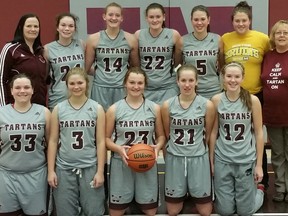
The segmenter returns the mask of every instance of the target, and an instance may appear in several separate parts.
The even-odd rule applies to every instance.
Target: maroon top
[[[46,61],[42,55],[43,51],[43,47],[39,47],[35,50],[33,55],[26,43],[7,43],[3,48],[0,57],[0,106],[2,106],[9,103],[13,103],[14,100],[11,94],[10,89],[10,82],[14,75],[19,73],[23,73],[30,77],[34,85],[34,93],[32,97],[32,103],[40,104],[46,106],[47,87],[46,82],[48,74],[46,65]]]
[[[264,124],[270,126],[283,127],[288,126],[288,64],[288,51],[284,53],[279,53],[274,50],[267,53],[264,58],[261,77],[263,85],[263,94],[264,98],[263,113],[263,120]]]

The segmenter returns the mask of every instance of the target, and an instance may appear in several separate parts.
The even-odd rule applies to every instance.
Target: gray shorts
[[[90,183],[93,179],[96,173],[97,166],[87,167],[88,168],[79,169],[74,172],[73,173],[71,169],[67,170],[56,168],[56,172],[58,181],[58,185],[56,189],[53,189],[53,196],[55,201],[56,211],[57,215],[62,216],[70,216],[79,214],[79,206],[81,206],[82,212],[87,216],[98,216],[103,215],[105,210],[104,206],[105,196],[104,190],[104,186],[97,188],[91,188]],[[79,170],[79,173],[76,172]]]
[[[124,98],[126,94],[124,88],[103,87],[98,86],[94,84],[93,84],[91,92],[91,99],[95,100],[96,101],[103,106],[103,107],[106,112],[107,110],[111,105],[120,100]]]
[[[139,173],[132,171],[127,165],[123,163],[122,159],[112,157],[110,165],[110,173],[109,208],[114,209],[122,210],[127,208],[134,198],[139,205],[141,209],[152,209],[158,207],[158,182],[157,163],[155,163],[154,167],[147,172]]]
[[[220,161],[216,158],[214,165],[214,180],[216,200],[215,201],[215,206],[216,212],[222,215],[230,215],[236,212],[240,215],[251,215],[256,212],[263,202],[263,191],[257,190],[257,186],[254,181],[254,163],[248,164],[234,164],[224,163]]]
[[[196,203],[202,204],[203,203],[207,203],[212,201],[211,192],[211,177],[209,157],[207,151],[204,155],[196,157],[192,157],[176,156],[167,153],[165,159],[165,201],[175,203],[183,202],[185,198],[187,193],[189,193]]]
[[[150,100],[160,105],[166,100],[179,94],[179,89],[177,85],[172,85],[172,86],[166,89],[156,89],[150,90],[146,89],[144,93],[145,97]]]
[[[47,186],[48,188],[47,179],[47,166],[39,169],[38,170],[26,173],[17,173],[9,171],[1,170],[0,171],[0,213],[4,213],[14,212],[22,209],[25,214],[30,215],[41,215],[47,212],[46,206],[47,204]]]

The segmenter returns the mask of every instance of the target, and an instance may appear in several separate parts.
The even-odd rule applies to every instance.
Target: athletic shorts
[[[146,172],[140,173],[135,172],[130,169],[127,165],[123,163],[122,159],[112,157],[110,165],[110,178],[109,201],[109,208],[118,210],[122,210],[127,208],[134,198],[139,205],[142,210],[149,209],[158,208],[158,180],[157,163],[155,163],[154,167]]]
[[[207,203],[212,201],[211,192],[211,175],[209,157],[207,152],[201,156],[193,157],[175,156],[169,153],[166,154],[165,161],[165,199],[167,202],[176,203],[183,202],[185,198],[187,193],[189,193],[196,203],[202,204],[203,203]]]
[[[146,89],[144,93],[145,97],[150,100],[160,105],[165,101],[170,98],[175,96],[179,94],[179,90],[178,86],[175,85],[174,87],[173,85],[166,89],[156,89],[150,90]]]
[[[97,166],[93,166],[85,168],[72,170],[70,169],[66,170],[60,169],[56,167],[56,172],[58,181],[58,185],[56,189],[53,189],[53,196],[55,201],[56,211],[57,215],[62,216],[78,215],[80,206],[83,213],[87,216],[99,216],[104,214],[105,209],[104,204],[105,200],[104,185],[98,188],[92,188],[90,184],[93,179],[95,175],[97,170]]]
[[[18,173],[4,170],[0,170],[0,213],[5,213],[14,212],[18,210],[22,209],[25,214],[30,215],[41,215],[47,212],[47,190],[48,186],[47,179],[47,167],[45,166],[35,171],[24,173]]]
[[[107,110],[111,105],[120,100],[124,98],[126,94],[124,88],[103,87],[98,86],[94,84],[93,84],[91,92],[91,99],[95,100],[96,101],[103,106],[103,107],[106,112]]]

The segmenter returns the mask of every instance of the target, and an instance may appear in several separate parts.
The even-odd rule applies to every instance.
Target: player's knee
[[[249,208],[237,208],[237,214],[240,215],[244,215],[242,216],[247,215],[252,215],[254,212],[255,214],[254,209],[255,208],[251,208],[247,207]]]
[[[216,206],[218,205],[215,206],[216,212],[216,213],[222,216],[229,216],[234,214],[235,213],[235,209],[231,206],[232,207],[226,206]]]

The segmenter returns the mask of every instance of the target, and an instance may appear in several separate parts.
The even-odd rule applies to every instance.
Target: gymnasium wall
[[[103,8],[112,0],[20,0],[0,0],[1,17],[0,22],[0,49],[8,41],[12,39],[16,26],[21,15],[32,12],[38,15],[41,21],[41,36],[43,44],[54,40],[55,26],[55,17],[59,12],[70,11],[79,16],[80,20],[78,37],[86,40],[87,34],[97,31],[105,27],[102,18]],[[232,30],[231,21],[231,10],[240,0],[160,0],[156,1],[146,0],[114,0],[124,7],[124,20],[123,27],[126,31],[133,32],[140,28],[146,27],[145,14],[145,9],[147,5],[153,2],[161,3],[166,9],[166,26],[177,29],[182,35],[192,30],[190,19],[191,10],[195,5],[202,4],[208,7],[211,15],[211,31],[221,34]],[[287,0],[248,0],[247,2],[252,6],[253,16],[252,28],[263,32],[268,33],[271,26],[279,19],[287,19],[288,15],[286,11],[288,4]]]

